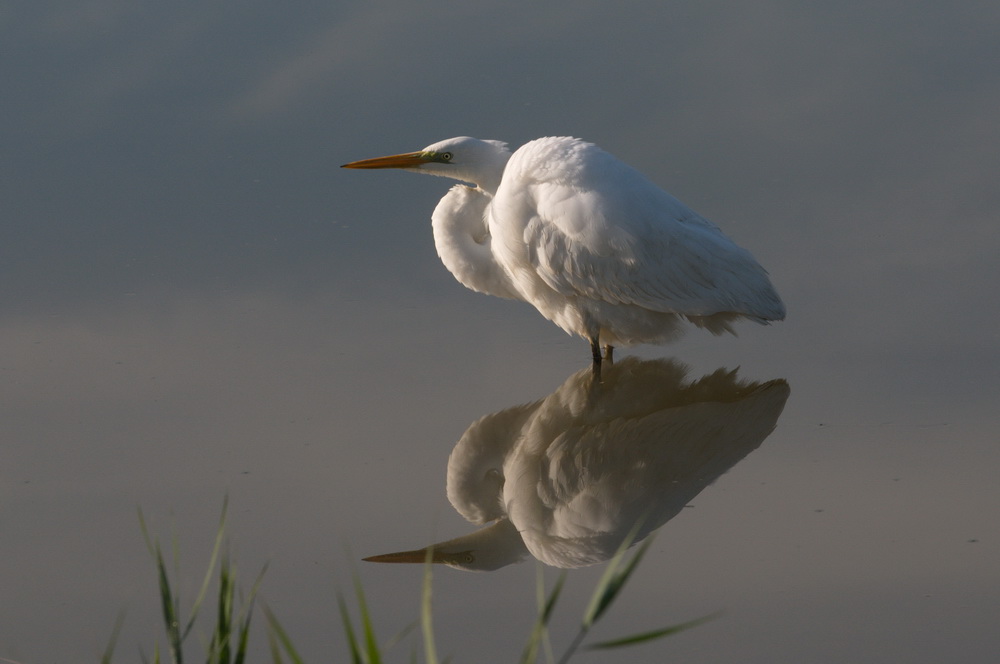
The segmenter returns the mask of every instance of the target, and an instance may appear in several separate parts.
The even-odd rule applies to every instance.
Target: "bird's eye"
[[[440,160],[444,162],[449,162],[452,160],[453,154],[450,152],[444,152],[439,155]]]

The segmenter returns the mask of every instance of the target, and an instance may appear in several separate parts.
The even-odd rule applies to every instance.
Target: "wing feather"
[[[581,296],[605,302],[637,305],[650,310],[700,316],[731,312],[767,320],[783,318],[783,307],[764,270],[750,254],[730,240],[718,228],[627,165],[592,145],[573,139],[562,139],[564,143],[546,146],[521,159],[512,158],[492,212],[521,218],[520,237],[510,238],[527,252],[525,257],[543,283],[564,296]]]

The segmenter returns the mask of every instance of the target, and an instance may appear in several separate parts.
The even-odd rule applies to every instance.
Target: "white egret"
[[[438,255],[460,283],[475,291],[528,302],[567,333],[578,335],[590,341],[595,365],[600,367],[602,342],[609,353],[612,346],[667,342],[680,335],[682,318],[715,334],[732,331],[731,322],[744,318],[763,324],[785,318],[785,308],[764,270],[749,252],[735,244],[715,226],[626,164],[592,144],[570,137],[549,137],[533,140],[512,153],[503,142],[461,136],[435,143],[419,151],[351,162],[342,167],[360,169],[397,168],[451,178],[477,186],[456,185],[441,199],[431,218]]]
[[[755,449],[773,431],[791,390],[783,379],[761,383],[740,381],[735,372],[722,369],[694,381],[687,378],[687,368],[673,360],[644,361],[630,357],[604,370],[603,383],[593,383],[587,369],[574,374],[552,394],[541,400],[488,415],[469,426],[448,459],[447,492],[450,503],[469,521],[482,526],[479,530],[421,549],[374,556],[364,560],[388,563],[421,563],[427,560],[470,571],[493,570],[532,556],[550,566],[573,568],[607,561],[630,535],[634,544],[681,512],[701,491]]]

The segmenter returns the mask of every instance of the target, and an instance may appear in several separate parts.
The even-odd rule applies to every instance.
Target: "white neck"
[[[459,185],[454,187],[441,199],[432,216],[432,226],[436,247],[441,260],[458,281],[471,290],[510,299],[523,299],[513,285],[505,270],[496,262],[491,249],[491,237],[485,216],[492,196],[482,189]]]

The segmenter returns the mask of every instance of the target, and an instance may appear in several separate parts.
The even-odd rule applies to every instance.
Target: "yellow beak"
[[[342,168],[367,169],[392,168],[410,168],[418,166],[428,162],[433,161],[433,157],[430,153],[422,152],[411,152],[400,154],[361,160],[342,165]]]

